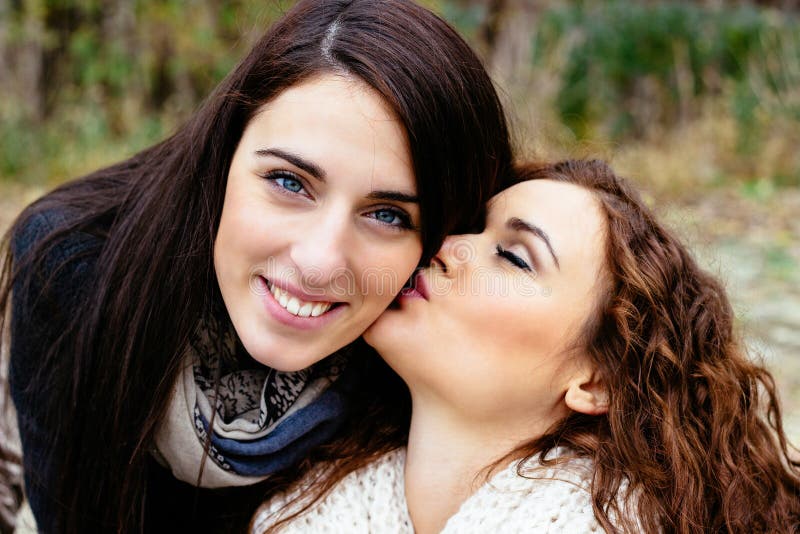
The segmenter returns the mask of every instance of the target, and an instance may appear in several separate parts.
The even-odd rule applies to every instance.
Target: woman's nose
[[[348,259],[352,252],[352,229],[350,225],[350,217],[341,210],[331,210],[310,224],[291,247],[290,257],[299,272],[299,278],[304,287],[315,289],[326,289],[332,287],[338,280],[347,276],[350,263]]]
[[[476,258],[477,252],[475,241],[475,235],[471,234],[465,234],[461,235],[455,235],[446,237],[444,242],[438,253],[432,258],[432,264],[439,266],[446,273],[451,273],[471,262]]]

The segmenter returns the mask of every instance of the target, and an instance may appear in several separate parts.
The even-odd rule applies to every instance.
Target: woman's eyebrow
[[[321,167],[299,155],[283,149],[275,148],[260,149],[255,151],[255,155],[259,157],[276,157],[285,161],[302,170],[323,183],[326,181],[326,173]],[[399,191],[385,190],[377,190],[370,193],[367,198],[374,200],[394,201],[408,203],[419,203],[419,199],[416,194]]]
[[[325,182],[326,175],[322,168],[310,161],[297,154],[282,149],[274,148],[260,149],[255,151],[255,155],[261,157],[266,157],[273,156],[284,160],[307,173],[322,182]]]
[[[367,198],[375,200],[381,200],[394,201],[406,203],[419,203],[419,199],[417,195],[399,191],[383,190],[377,190],[367,194]]]
[[[507,220],[506,226],[511,230],[528,232],[538,237],[544,242],[552,256],[556,266],[560,271],[560,266],[558,258],[555,253],[550,241],[549,237],[546,232],[539,227],[531,223],[516,217],[513,217]]]

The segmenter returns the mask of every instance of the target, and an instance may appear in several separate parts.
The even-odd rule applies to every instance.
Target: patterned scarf
[[[244,349],[226,313],[204,314],[186,348],[183,369],[175,385],[167,416],[156,436],[156,449],[152,452],[162,465],[169,467],[175,477],[188,483],[197,484],[202,467],[201,487],[221,487],[247,485],[263,480],[267,475],[296,463],[313,447],[329,440],[345,418],[347,393],[353,381],[345,372],[347,357],[342,353],[337,353],[306,369],[295,372],[280,372],[257,363]],[[208,461],[204,459],[204,449],[208,441]]]

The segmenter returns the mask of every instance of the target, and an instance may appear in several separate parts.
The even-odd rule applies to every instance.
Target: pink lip
[[[424,278],[422,271],[417,271],[412,280],[412,287],[401,290],[399,296],[409,298],[420,298],[425,300],[429,300],[429,294],[427,284]]]
[[[428,285],[424,275],[424,271],[418,271],[414,278],[414,285],[417,290],[422,296],[425,300],[429,300],[429,294]]]
[[[265,278],[258,276],[256,280],[259,286],[260,294],[264,307],[268,314],[276,321],[281,324],[295,329],[304,330],[314,330],[325,326],[338,318],[344,311],[347,307],[347,304],[341,303],[319,316],[315,317],[300,317],[292,314],[278,303],[273,295]],[[282,285],[277,286],[281,288],[303,300],[318,302],[331,302],[322,300],[318,297],[315,298],[310,296],[302,297],[303,293],[294,292]]]

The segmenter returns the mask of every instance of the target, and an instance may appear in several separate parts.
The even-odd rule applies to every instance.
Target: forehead
[[[600,257],[604,238],[605,223],[598,201],[591,192],[582,187],[567,183],[548,180],[532,180],[515,185],[493,197],[489,204],[489,218],[487,226],[496,229],[503,227],[509,218],[517,217],[537,225],[549,235],[557,254],[562,256],[571,255]]]
[[[354,183],[366,186],[373,184],[375,188],[415,188],[412,160],[405,130],[378,93],[357,78],[327,73],[288,88],[260,108],[247,125],[240,143],[241,150],[252,152],[259,149],[275,148],[290,152],[310,161],[322,169],[331,177],[343,176],[353,178]]]
[[[324,73],[302,81],[279,92],[274,98],[262,105],[261,110],[273,113],[301,113],[305,115],[313,110],[316,114],[335,116],[356,111],[368,119],[379,121],[392,121],[396,120],[389,106],[377,92],[359,78],[346,74]]]

